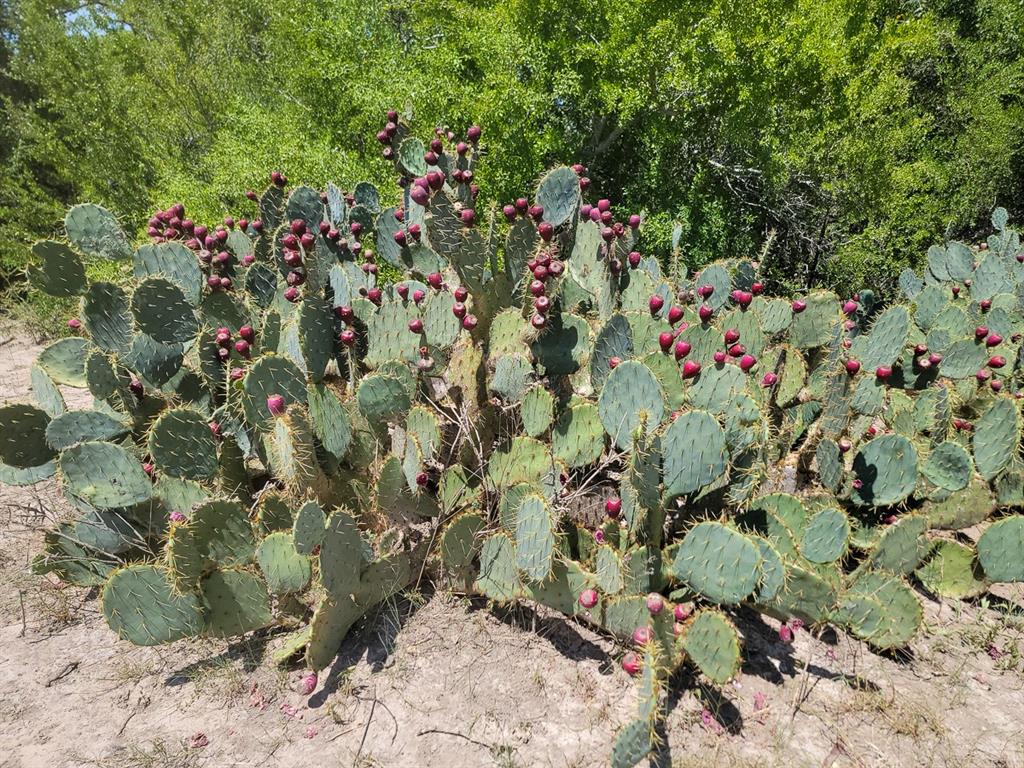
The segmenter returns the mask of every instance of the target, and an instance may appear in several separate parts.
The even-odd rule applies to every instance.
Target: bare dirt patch
[[[239,642],[189,641],[152,649],[129,646],[104,627],[95,593],[34,577],[26,569],[40,542],[39,527],[66,512],[53,481],[30,488],[0,487],[0,768],[176,768],[238,766],[607,766],[616,730],[634,715],[633,683],[616,666],[620,648],[583,626],[540,608],[497,609],[447,593],[412,594],[390,602],[353,634],[311,698],[296,692],[301,669],[276,667],[270,658],[283,636],[271,631]],[[1017,590],[1000,598],[969,605],[924,601],[927,630],[906,653],[880,657],[843,635],[799,633],[792,646],[779,642],[777,623],[751,613],[738,617],[749,660],[733,684],[717,692],[683,672],[673,681],[663,750],[651,763],[659,766],[918,767],[961,765],[1024,768],[1021,714],[1024,710],[1024,615]],[[21,336],[0,335],[0,400],[28,400],[28,368],[39,347]],[[81,408],[89,398],[68,390],[68,405]]]

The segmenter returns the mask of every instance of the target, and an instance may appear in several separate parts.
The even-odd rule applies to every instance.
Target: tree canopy
[[[31,241],[54,231],[67,204],[84,198],[102,203],[140,230],[153,207],[184,198],[196,216],[217,218],[234,211],[245,189],[263,187],[271,169],[282,168],[294,182],[353,184],[363,178],[386,184],[390,176],[373,137],[391,106],[403,110],[417,126],[482,124],[485,145],[494,151],[479,181],[487,200],[502,203],[525,190],[547,165],[582,161],[599,193],[648,216],[643,248],[664,254],[676,227],[683,255],[692,268],[718,257],[764,254],[773,278],[790,289],[817,282],[841,288],[888,288],[897,274],[945,234],[970,236],[997,203],[1019,217],[1024,197],[1024,72],[1022,68],[1024,6],[1013,0],[762,0],[741,5],[732,2],[471,0],[221,0],[58,2],[51,0],[0,0],[0,97],[7,117],[0,126],[0,262],[8,275],[24,266]]]

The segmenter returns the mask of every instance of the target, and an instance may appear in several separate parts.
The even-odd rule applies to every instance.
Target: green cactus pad
[[[480,558],[480,572],[475,584],[476,588],[489,598],[501,602],[507,602],[514,599],[523,592],[517,573],[515,545],[511,538],[501,532],[486,538],[483,543]]]
[[[507,355],[497,359],[494,372],[488,383],[488,389],[497,395],[506,403],[511,405],[520,402],[530,384],[534,374],[533,366],[529,360],[522,356],[516,355]]]
[[[675,496],[694,493],[719,479],[727,469],[727,457],[725,433],[711,414],[703,411],[691,411],[681,415],[669,425],[662,438],[664,461],[664,482],[666,495]]]
[[[195,338],[200,329],[196,316],[196,311],[186,298],[181,289],[169,281],[162,278],[147,278],[137,285],[131,299],[131,310],[138,328],[144,333],[163,344],[171,344],[185,342]]]
[[[646,434],[652,433],[660,424],[665,415],[664,396],[655,376],[645,365],[636,361],[625,361],[613,370],[604,384],[598,403],[600,417],[605,430],[619,448],[626,449],[632,444],[633,433],[643,422]]]
[[[128,259],[133,255],[126,235],[114,216],[103,207],[87,203],[73,206],[65,216],[65,228],[68,238],[79,250],[88,255],[106,259]]]
[[[1016,455],[1020,440],[1020,421],[1017,407],[1011,399],[1002,398],[995,401],[976,423],[973,441],[975,463],[979,473],[985,480],[991,480],[1005,468],[1011,459]]]
[[[909,440],[901,435],[892,434],[878,437],[861,446],[854,458],[853,469],[856,478],[861,481],[862,487],[853,491],[853,498],[859,504],[875,506],[889,506],[903,501],[914,490],[917,480],[917,453]]]
[[[98,350],[87,353],[85,372],[86,385],[93,397],[99,400],[105,400],[110,397],[116,392],[119,385],[118,379],[112,363],[104,353]]]
[[[440,478],[438,498],[441,506],[441,511],[446,514],[458,510],[476,506],[480,504],[482,499],[482,493],[474,476],[462,466],[455,465],[445,469]]]
[[[269,625],[272,620],[269,597],[265,584],[256,576],[245,571],[227,570],[217,570],[202,579],[200,587],[205,622],[204,633],[210,636],[223,638],[238,636]]]
[[[50,416],[45,411],[33,406],[24,404],[10,404],[0,408],[0,461],[13,468],[24,469],[45,465],[56,457],[56,449],[47,441],[47,431],[51,423]]]
[[[74,444],[89,441],[114,441],[126,435],[129,429],[122,421],[104,412],[83,410],[67,412],[53,419],[46,428],[46,441],[53,450],[60,451],[70,447]],[[0,423],[4,422],[2,416],[0,416]]]
[[[199,634],[203,627],[203,618],[197,596],[191,593],[175,594],[164,570],[155,566],[138,564],[117,570],[110,577],[102,591],[102,608],[107,624],[123,639],[140,646],[156,645]]]
[[[854,634],[878,649],[902,647],[912,639],[921,625],[923,613],[920,603],[912,590],[899,579],[880,573],[869,572],[860,577],[841,597],[835,617]]]
[[[883,381],[873,376],[860,376],[856,381],[849,399],[851,409],[857,414],[867,416],[874,416],[880,414],[885,406],[886,385]]]
[[[732,279],[727,269],[722,264],[714,263],[703,269],[694,279],[694,283],[697,287],[709,285],[714,289],[712,295],[704,301],[715,310],[719,310],[729,302],[732,285]]]
[[[498,489],[506,489],[521,483],[533,483],[541,486],[554,468],[553,459],[547,447],[542,443],[531,438],[517,437],[508,444],[495,451],[490,458],[487,471],[490,480]]]
[[[361,413],[373,425],[379,425],[398,418],[408,410],[411,404],[408,393],[400,380],[392,376],[380,374],[372,374],[362,378],[357,391],[357,402]]]
[[[815,453],[819,477],[823,486],[833,491],[837,491],[841,483],[844,470],[841,452],[836,442],[828,438],[822,438],[817,447]]]
[[[319,558],[321,578],[324,587],[336,601],[357,591],[360,579],[362,541],[354,519],[347,510],[339,509],[332,513],[325,532]]]
[[[217,446],[206,418],[197,412],[186,408],[177,408],[166,411],[158,418],[150,431],[148,440],[149,450],[154,464],[160,472],[176,477],[197,480],[210,479],[218,473]]]
[[[312,619],[310,640],[306,656],[307,666],[316,671],[322,670],[329,665],[349,630],[365,613],[407,586],[412,577],[408,554],[398,553],[371,563],[363,572],[358,589],[355,593],[338,596],[331,595],[324,599]]]
[[[172,579],[178,590],[183,592],[194,588],[203,574],[218,567],[248,564],[253,559],[256,546],[247,510],[238,502],[223,500],[210,500],[196,507],[185,522],[171,526],[166,552]]]
[[[535,359],[547,375],[566,375],[574,373],[581,368],[589,356],[591,351],[590,328],[586,321],[579,316],[564,312],[560,314],[549,316],[548,324],[531,347]]]
[[[141,379],[157,387],[161,387],[171,381],[181,370],[183,362],[183,348],[181,344],[163,344],[142,333],[138,333],[131,339],[131,348],[123,360],[126,366],[136,371]]]
[[[386,460],[379,473],[377,480],[377,509],[395,519],[429,517],[437,514],[439,510],[435,499],[426,492],[412,491],[409,486],[415,486],[414,480],[410,483],[401,462],[397,457],[391,456]],[[415,457],[418,461],[418,452]]]
[[[57,384],[66,384],[73,387],[85,387],[85,360],[92,348],[88,341],[76,338],[55,341],[40,352],[36,364]]]
[[[570,469],[586,466],[598,460],[604,451],[605,443],[605,434],[597,407],[589,403],[582,403],[563,410],[558,419],[551,434],[551,449],[555,458],[564,462]]]
[[[740,666],[740,645],[738,633],[732,623],[721,613],[711,610],[704,610],[699,612],[687,627],[683,636],[683,646],[690,659],[706,677],[716,684],[723,685],[738,673]]]
[[[759,547],[761,559],[761,571],[760,582],[756,593],[753,598],[756,603],[763,604],[769,603],[776,598],[785,583],[786,577],[786,569],[781,556],[774,546],[765,539],[758,536],[751,536],[752,541]]]
[[[63,396],[57,386],[41,367],[34,362],[30,368],[30,386],[33,398],[48,415],[55,418],[65,413],[67,409]]]
[[[760,579],[760,566],[761,558],[759,549],[749,538],[720,523],[704,522],[696,525],[686,535],[671,566],[673,576],[691,588],[718,604],[736,604],[754,592]]]
[[[829,619],[837,603],[837,597],[835,587],[819,575],[796,565],[787,564],[785,583],[774,599],[767,603],[768,608],[785,617],[796,617],[811,623],[822,623]]]
[[[527,581],[542,583],[551,572],[555,541],[554,526],[551,513],[543,497],[536,495],[529,495],[522,500],[517,511],[516,520],[516,535],[515,550],[517,567]]]
[[[312,432],[304,413],[300,408],[294,408],[285,414],[274,419],[272,425],[262,436],[267,462],[276,477],[290,493],[300,494],[318,482],[320,471],[317,463]]]
[[[284,594],[304,591],[311,577],[311,567],[309,558],[298,553],[291,532],[277,531],[263,539],[256,551],[256,560],[260,567],[269,589],[273,594]]]
[[[602,328],[595,341],[590,363],[590,374],[591,382],[594,392],[599,392],[611,371],[609,361],[616,356],[623,361],[628,360],[633,357],[633,342],[632,331],[627,318],[619,313],[612,316]]]
[[[188,516],[192,511],[194,507],[208,500],[209,496],[207,490],[197,482],[166,476],[161,476],[154,485],[154,498],[160,501],[163,508],[169,513],[176,511]]]
[[[872,325],[869,333],[858,335],[849,351],[849,356],[860,361],[865,369],[871,371],[880,366],[893,366],[899,359],[906,343],[911,323],[908,311],[903,306],[893,306],[880,313]]]
[[[936,446],[921,468],[921,474],[938,487],[950,491],[957,491],[966,487],[970,481],[972,470],[971,458],[965,449],[957,443],[951,442],[943,442]]]
[[[789,341],[798,348],[806,349],[828,345],[832,340],[837,326],[841,320],[838,297],[830,292],[812,292],[805,297],[806,308],[802,312],[793,314],[789,329]]]
[[[327,520],[323,508],[316,501],[308,501],[300,507],[295,516],[292,531],[292,539],[296,552],[302,555],[311,555],[316,547],[321,546],[326,536],[326,530]]]
[[[988,351],[984,344],[979,344],[972,338],[955,341],[946,348],[943,359],[938,368],[941,375],[953,379],[962,379],[973,378],[977,371],[984,367],[989,357]]]
[[[811,563],[828,563],[836,561],[846,552],[850,531],[849,521],[843,512],[834,508],[826,508],[817,512],[809,519],[800,542],[800,553]]]
[[[737,365],[713,364],[703,369],[700,374],[686,390],[688,405],[693,408],[708,411],[714,414],[722,414],[731,409],[736,397],[745,391],[749,377]],[[680,377],[677,369],[676,378]]]
[[[791,324],[793,315],[790,302],[782,299],[761,297],[754,298],[751,308],[759,320],[763,332],[770,336],[786,330]]]
[[[420,345],[420,335],[409,330],[410,321],[419,317],[419,312],[413,302],[389,301],[382,304],[367,321],[367,337],[369,345],[365,360],[370,367],[376,367],[387,361],[393,360],[414,361],[418,358],[418,349]]]
[[[298,306],[295,320],[302,357],[309,375],[315,381],[322,380],[328,363],[333,355],[335,344],[335,331],[330,305],[324,300],[318,297],[310,297],[303,300]]]
[[[83,503],[99,509],[111,509],[128,507],[148,501],[152,495],[152,484],[139,462],[121,446],[103,442],[84,442],[72,446],[61,453],[57,464],[65,493]]]
[[[977,544],[978,558],[987,578],[994,582],[1024,582],[1024,515],[1014,515],[995,522],[984,531]]]
[[[522,398],[520,411],[524,429],[527,435],[534,438],[540,437],[551,427],[554,416],[554,399],[550,392],[542,386],[534,386]]]
[[[177,242],[142,245],[133,256],[135,279],[142,280],[148,277],[162,277],[169,280],[180,288],[191,305],[198,306],[201,300],[204,278],[194,252]]]
[[[106,282],[95,282],[90,285],[83,298],[82,305],[82,321],[93,343],[106,351],[124,353],[128,351],[133,333],[132,320],[127,296],[119,286]],[[81,357],[78,361],[81,366],[85,362]]]
[[[446,572],[455,584],[465,589],[472,584],[473,577],[473,563],[480,550],[480,534],[486,527],[486,522],[480,515],[473,513],[464,513],[453,520],[446,528],[441,540],[440,555]]]
[[[627,724],[618,734],[613,748],[611,762],[612,768],[632,768],[645,759],[655,746],[655,733],[651,722],[647,719],[636,719]]]
[[[918,566],[928,551],[928,543],[924,535],[928,527],[928,521],[924,515],[905,515],[895,523],[887,527],[870,554],[867,562],[872,568],[900,575],[908,574]]]
[[[39,267],[31,267],[29,273],[30,280],[33,286],[52,296],[64,298],[80,295],[86,290],[87,280],[84,267],[78,255],[65,244],[53,241],[39,241],[32,246],[32,254],[42,262]]]
[[[544,208],[543,219],[555,226],[560,226],[568,222],[575,214],[580,202],[579,176],[570,168],[562,166],[554,169],[545,174],[541,179],[536,192],[536,203]]]
[[[658,351],[647,355],[640,361],[651,370],[660,385],[665,398],[666,410],[670,412],[678,410],[684,405],[686,398],[686,391],[683,381],[680,376],[679,367],[671,357]]]
[[[917,579],[932,593],[948,599],[969,599],[983,594],[988,589],[988,581],[973,549],[951,540],[942,539],[935,542],[928,558],[915,572]]]
[[[352,425],[346,412],[335,392],[323,383],[312,384],[307,388],[308,410],[310,425],[322,448],[335,459],[340,461],[347,453],[353,437]]]
[[[251,366],[243,381],[243,395],[242,400],[247,422],[252,426],[266,429],[270,427],[273,417],[267,406],[267,398],[273,395],[280,395],[284,398],[286,407],[306,402],[307,395],[305,378],[294,363],[283,357],[267,355],[260,358]]]
[[[591,585],[593,578],[572,561],[554,561],[550,575],[544,582],[530,585],[525,589],[527,596],[538,602],[569,616],[574,616],[586,610],[579,604],[579,598],[583,591]]]
[[[613,595],[622,591],[624,587],[623,574],[623,564],[615,549],[608,545],[602,544],[597,547],[594,564],[594,569],[600,591],[604,594]]]

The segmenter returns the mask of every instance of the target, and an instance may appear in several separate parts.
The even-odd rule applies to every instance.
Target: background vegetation
[[[196,219],[210,221],[239,211],[244,189],[262,187],[271,168],[284,168],[293,182],[352,184],[361,178],[390,183],[374,137],[387,107],[406,109],[421,128],[444,121],[457,131],[479,121],[490,155],[480,182],[490,201],[503,202],[521,192],[549,163],[581,161],[588,165],[598,193],[650,215],[643,247],[664,252],[678,221],[684,255],[692,267],[725,255],[756,255],[775,231],[768,255],[774,279],[790,288],[821,282],[843,290],[864,285],[885,290],[898,273],[944,235],[970,236],[997,203],[1019,218],[1024,204],[1024,5],[1018,0],[756,0],[630,0],[415,0],[103,0],[0,0],[0,92],[5,118],[0,124],[0,278],[19,292],[29,242],[58,228],[65,206],[83,198],[103,203],[140,229],[154,206],[184,199]]]

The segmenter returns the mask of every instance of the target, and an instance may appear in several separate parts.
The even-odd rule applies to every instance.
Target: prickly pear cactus
[[[657,746],[662,701],[672,670],[685,663],[719,686],[738,671],[743,647],[731,616],[750,608],[783,620],[835,625],[879,649],[905,645],[921,624],[921,608],[911,584],[950,598],[979,595],[995,581],[1024,580],[1024,517],[996,511],[1024,504],[1024,467],[1019,454],[1024,254],[1003,213],[993,218],[1000,233],[978,248],[955,242],[929,252],[924,275],[901,275],[901,297],[837,296],[823,289],[793,298],[768,297],[751,261],[723,261],[672,281],[641,249],[641,217],[623,217],[605,200],[584,202],[589,183],[581,166],[550,170],[532,194],[500,207],[477,205],[481,131],[473,126],[463,142],[441,131],[426,145],[392,112],[378,138],[400,181],[391,197],[362,182],[353,189],[294,187],[277,171],[263,194],[249,193],[239,216],[212,227],[190,220],[182,204],[155,213],[137,250],[112,214],[94,205],[75,206],[67,215],[65,240],[37,243],[30,275],[38,290],[82,301],[71,336],[45,348],[31,374],[36,403],[0,407],[0,479],[23,485],[53,476],[81,516],[54,529],[33,567],[72,582],[102,586],[103,615],[119,637],[143,646],[198,635],[228,637],[304,618],[288,649],[316,672],[329,664],[355,622],[424,574],[499,603],[529,599],[578,618],[631,646],[622,669],[639,677],[639,713],[618,737],[611,764],[633,766]],[[132,259],[135,277],[123,285],[86,280],[85,259]],[[935,530],[985,526],[976,547],[937,536]],[[68,412],[59,386],[89,389],[92,408]]]

